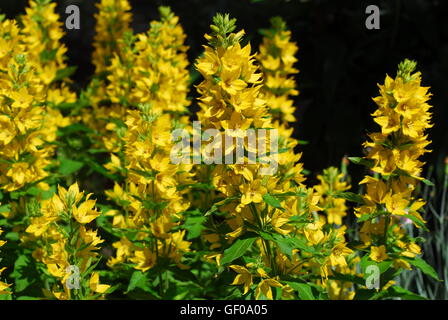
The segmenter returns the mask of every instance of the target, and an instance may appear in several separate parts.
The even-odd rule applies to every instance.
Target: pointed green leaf
[[[229,263],[242,256],[246,251],[250,249],[250,248],[257,238],[258,237],[251,237],[249,238],[236,240],[229,248],[224,251],[224,254],[221,260],[221,264],[224,265]]]

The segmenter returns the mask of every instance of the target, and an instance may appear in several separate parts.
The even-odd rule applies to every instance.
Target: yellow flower
[[[18,91],[13,91],[10,95],[10,99],[11,97],[14,101],[12,105],[12,107],[17,108],[28,108],[31,104],[33,100],[34,97],[32,95],[28,94],[28,90],[24,87],[23,87]]]
[[[260,282],[257,286],[255,292],[255,299],[259,300],[261,298],[261,294],[263,294],[267,299],[272,300],[273,296],[271,287],[277,287],[281,288],[282,286],[283,285],[276,280],[272,279],[264,279],[260,281]]]
[[[333,266],[338,266],[343,267],[347,266],[347,263],[345,257],[346,256],[353,253],[352,249],[347,248],[345,243],[338,243],[332,250],[329,258],[330,260],[330,264]]]
[[[129,259],[131,262],[136,264],[135,268],[144,272],[150,269],[154,266],[156,261],[156,257],[154,253],[149,250],[149,248],[145,248],[143,249],[139,249],[134,251],[134,256]]]
[[[266,193],[266,189],[262,185],[262,180],[258,179],[251,182],[253,183],[248,184],[244,184],[240,186],[240,189],[242,193],[241,202],[241,204],[246,205],[250,204],[251,203],[260,203],[264,200],[263,199],[262,195]]]
[[[72,208],[73,217],[80,223],[83,224],[89,223],[98,217],[101,213],[98,211],[94,209],[96,202],[96,200],[89,200],[89,199],[92,194],[88,194],[85,201],[80,204],[79,206],[73,205]]]
[[[387,259],[388,259],[389,256],[387,255],[386,248],[384,245],[382,245],[378,247],[374,246],[371,247],[371,252],[369,256],[373,261],[377,262],[381,262]]]
[[[9,288],[11,285],[12,284],[7,284],[4,282],[0,281],[0,295],[7,294],[11,294]],[[0,268],[0,274],[1,276],[2,272],[7,268]]]
[[[99,273],[97,272],[92,272],[91,277],[89,281],[89,286],[90,288],[93,292],[102,294],[106,292],[110,287],[110,285],[100,284],[99,277]]]
[[[236,265],[231,265],[230,268],[231,268],[236,272],[238,273],[231,285],[241,285],[241,283],[244,287],[244,290],[243,295],[247,294],[253,282],[253,279],[251,273],[244,267]]]

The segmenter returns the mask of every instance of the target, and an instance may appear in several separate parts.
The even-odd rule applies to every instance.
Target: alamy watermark
[[[380,274],[381,274],[380,270],[378,266],[371,264],[373,265],[368,265],[365,270],[366,276],[367,274],[366,281],[366,285],[367,289],[377,289],[377,291],[380,287]]]
[[[65,13],[70,15],[66,18],[65,23],[65,25],[67,29],[72,30],[70,29],[75,29],[79,30],[80,28],[80,10],[78,6],[76,5],[70,5],[66,7]]]
[[[376,5],[370,5],[366,7],[365,13],[369,15],[365,21],[365,25],[368,30],[374,30],[372,29],[379,30],[380,28],[380,10],[378,6]]]
[[[71,265],[66,268],[66,273],[69,274],[69,275],[66,281],[66,287],[71,290],[72,289],[80,289],[80,271],[78,266],[74,265]]]

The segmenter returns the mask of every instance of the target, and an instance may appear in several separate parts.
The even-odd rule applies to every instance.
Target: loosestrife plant
[[[261,31],[260,47],[254,49],[245,37],[245,33],[228,14],[216,14],[205,37],[203,53],[198,57],[188,57],[187,37],[178,16],[168,7],[159,7],[159,19],[150,22],[147,32],[133,33],[130,3],[126,0],[98,0],[92,62],[96,69],[85,89],[75,90],[70,76],[76,68],[67,65],[67,47],[63,44],[64,30],[54,1],[32,0],[17,21],[0,17],[0,242],[0,299],[15,299],[345,299],[422,298],[394,282],[403,270],[420,269],[425,275],[438,279],[437,273],[421,258],[423,237],[413,237],[410,228],[427,229],[421,213],[425,205],[418,184],[431,183],[423,178],[423,155],[428,152],[431,113],[429,88],[421,86],[421,74],[415,71],[416,63],[407,59],[400,64],[395,79],[387,76],[377,99],[373,119],[379,127],[364,145],[366,157],[348,158],[367,167],[363,181],[351,181],[346,158],[341,169],[331,166],[318,175],[314,185],[307,175],[295,129],[298,63],[298,46],[286,24],[279,16],[272,19],[269,27]],[[188,61],[200,77],[194,87]],[[359,183],[360,193],[351,192]]]

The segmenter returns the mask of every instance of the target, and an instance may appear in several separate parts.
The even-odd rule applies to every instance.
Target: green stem
[[[387,250],[387,241],[388,231],[388,227],[390,223],[390,219],[391,219],[390,215],[387,215],[385,219],[384,234],[384,239],[383,237],[384,244]]]

